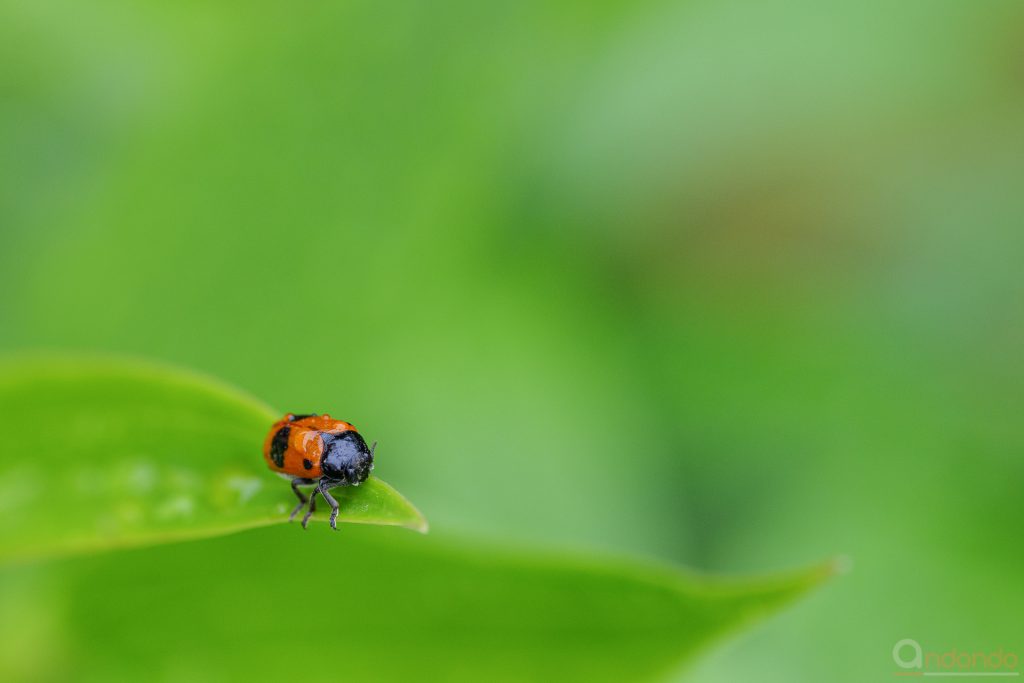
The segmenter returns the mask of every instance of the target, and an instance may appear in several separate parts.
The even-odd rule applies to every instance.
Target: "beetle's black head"
[[[325,449],[321,462],[321,467],[323,475],[344,485],[358,485],[367,479],[373,466],[373,450],[368,448],[362,437],[355,431],[347,431],[339,434],[325,435]]]

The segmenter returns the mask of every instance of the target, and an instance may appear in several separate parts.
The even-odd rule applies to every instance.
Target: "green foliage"
[[[909,636],[931,647],[1022,650],[1024,475],[1024,332],[1024,218],[1020,0],[729,3],[655,0],[379,3],[287,3],[7,0],[0,13],[0,349],[100,350],[156,358],[225,379],[285,409],[334,409],[381,443],[377,472],[429,514],[432,528],[493,539],[636,553],[713,571],[754,571],[841,553],[855,557],[857,571],[697,671],[701,683],[886,680],[892,673],[891,646]],[[36,652],[24,666],[49,660],[19,641],[38,630],[51,651],[94,626],[61,591],[20,592],[0,582],[0,653]],[[262,545],[276,531],[346,548],[353,527],[338,532],[265,529],[223,541]],[[208,595],[167,590],[130,616],[140,625],[178,598],[199,609]],[[184,660],[212,634],[198,630],[169,644]],[[21,491],[4,489],[3,517],[22,514]],[[240,641],[262,643],[240,617],[230,625]],[[92,641],[95,658],[114,659],[118,644]],[[59,490],[35,502],[34,513],[62,505]],[[187,568],[168,558],[157,585]],[[115,586],[99,583],[97,601],[118,599]],[[55,583],[77,563],[46,566]],[[226,577],[206,577],[207,593],[225,590]],[[369,535],[433,541],[383,528]],[[33,609],[11,610],[20,595]],[[302,630],[305,611],[287,620]]]
[[[0,571],[0,595],[6,607],[0,634],[0,679],[13,680],[137,681],[163,670],[178,679],[287,678],[304,661],[330,662],[357,680],[406,681],[424,677],[456,681],[507,680],[619,681],[649,679],[687,661],[716,638],[784,606],[829,576],[830,566],[773,578],[725,581],[622,562],[560,559],[424,539],[347,528],[342,536],[303,534],[297,527],[251,531],[224,539],[182,544],[167,543],[280,523],[294,503],[289,489],[266,471],[259,454],[262,439],[276,412],[231,388],[186,372],[113,359],[37,356],[0,363],[0,429],[10,456],[0,466],[0,489],[7,513],[0,519],[0,559],[9,561],[71,552],[83,556],[46,564],[16,564]],[[404,526],[425,531],[424,517],[393,489],[374,477],[363,486],[339,491],[343,521]],[[59,599],[64,617],[59,623],[39,620],[39,606]],[[134,551],[95,552],[129,544],[158,546]],[[242,639],[231,626],[245,624]]]
[[[0,561],[221,534],[240,529],[284,522],[297,502],[288,485],[265,466],[261,455],[264,436],[280,414],[238,391],[191,373],[123,361],[64,357],[28,357],[0,363],[0,433],[4,434],[5,457],[0,462],[0,496],[5,514],[0,517]],[[335,490],[341,507],[340,521],[403,526],[425,532],[426,520],[408,501],[382,481],[373,476],[364,485]],[[326,517],[323,504],[316,513],[319,520]]]
[[[432,534],[425,537],[384,530],[346,529],[343,538],[327,538],[281,527],[251,531],[226,538],[76,558],[48,568],[14,568],[0,573],[6,615],[0,626],[0,643],[19,643],[15,653],[0,646],[0,679],[18,680],[21,667],[33,672],[33,681],[127,682],[160,678],[189,681],[319,679],[363,681],[577,681],[591,683],[651,680],[691,660],[717,638],[780,609],[830,575],[828,566],[771,578],[722,581],[634,563],[586,559],[568,560],[480,545],[459,545]],[[62,622],[41,624],[28,605],[49,600],[64,603]]]

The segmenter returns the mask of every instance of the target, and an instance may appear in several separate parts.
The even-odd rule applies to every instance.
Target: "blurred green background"
[[[626,552],[713,570],[759,570],[802,565],[839,552],[851,556],[854,571],[788,613],[706,660],[689,678],[704,681],[881,680],[892,675],[891,645],[910,636],[930,649],[1021,649],[1022,582],[1024,343],[1024,9],[1019,2],[552,2],[264,3],[5,0],[0,6],[0,348],[118,351],[194,367],[232,382],[286,411],[330,411],[380,442],[377,472],[421,507],[436,529],[510,543]]]

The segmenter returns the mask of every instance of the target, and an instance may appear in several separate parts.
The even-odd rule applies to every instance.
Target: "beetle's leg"
[[[332,508],[330,516],[330,522],[331,528],[337,531],[337,525],[336,521],[339,513],[339,505],[336,499],[328,493],[328,488],[332,487],[330,483],[325,484],[321,483],[319,489],[324,498]]]
[[[306,529],[310,518],[313,514],[315,510],[316,495],[321,492],[319,485],[310,493],[309,504],[309,508],[303,519],[302,524],[303,529]]]
[[[293,521],[298,512],[309,502],[306,497],[298,488],[298,486],[312,485],[317,483],[315,479],[301,478],[293,478],[291,482],[291,488],[298,498],[300,502],[293,510],[289,518],[289,522]]]

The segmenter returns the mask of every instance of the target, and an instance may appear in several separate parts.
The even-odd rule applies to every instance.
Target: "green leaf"
[[[687,663],[719,639],[789,604],[833,573],[830,565],[768,578],[724,580],[633,562],[540,555],[439,538],[347,528],[341,533],[304,534],[297,525],[280,525],[293,505],[291,490],[264,467],[260,450],[266,430],[278,413],[226,386],[189,373],[120,360],[39,357],[0,364],[0,420],[7,456],[0,467],[0,558],[10,561],[79,551],[79,556],[40,564],[16,562],[0,570],[0,680],[24,681],[251,680],[284,680],[300,675],[376,681],[634,681],[661,678]],[[423,516],[384,483],[372,479],[365,487],[344,491],[342,520],[425,529]],[[162,542],[261,527],[215,540],[173,544]],[[128,545],[151,547],[103,554],[82,551]]]
[[[281,414],[235,389],[190,372],[123,360],[73,357],[36,356],[6,359],[0,366],[0,431],[4,458],[0,459],[0,561],[63,554],[223,534],[247,528],[284,522],[297,502],[288,484],[265,467],[261,449],[268,428]],[[335,490],[342,508],[339,521],[403,526],[425,532],[426,520],[408,501],[380,479],[372,478],[363,485]]]
[[[0,573],[0,600],[7,614],[0,622],[0,643],[19,643],[4,662],[0,647],[0,679],[42,681],[237,680],[466,681],[587,681],[591,683],[658,680],[691,661],[718,640],[789,604],[832,574],[831,564],[770,578],[717,580],[664,567],[586,557],[566,558],[496,549],[486,544],[458,542],[438,535],[422,536],[352,529],[331,543],[293,527],[275,527],[213,540],[82,557],[38,567],[15,567]]]

